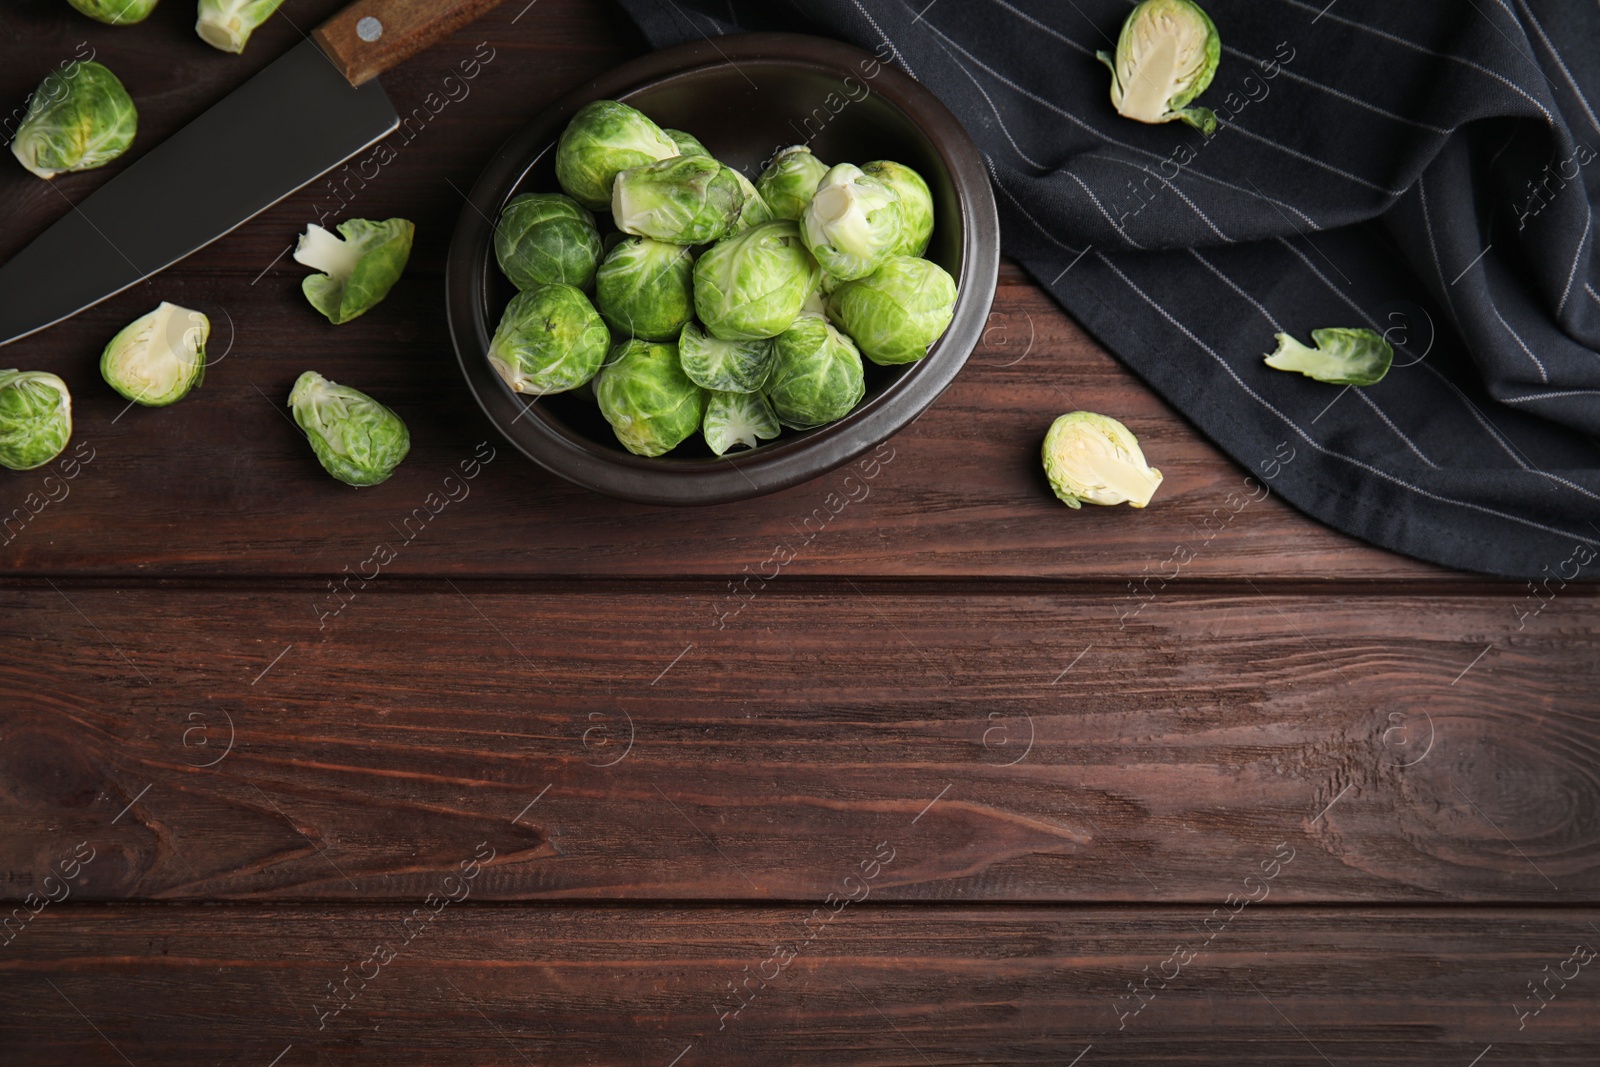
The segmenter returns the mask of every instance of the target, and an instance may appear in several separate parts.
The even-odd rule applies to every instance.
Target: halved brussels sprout
[[[731,232],[741,232],[755,225],[772,220],[774,216],[770,208],[752,183],[737,169],[729,167],[728,171],[737,181],[742,191],[742,203],[738,217]]]
[[[163,301],[157,308],[123,328],[103,350],[100,370],[107,383],[126,399],[151,407],[167,406],[180,400],[203,381],[206,358],[205,346],[210,330],[209,319],[203,314]]]
[[[694,313],[693,283],[694,261],[689,248],[636,236],[621,240],[604,259],[596,274],[596,306],[608,325],[620,335],[660,341],[674,340]]]
[[[516,392],[539,395],[564,392],[581,386],[596,374],[604,362],[610,346],[610,334],[587,297],[576,287],[555,283],[523,291],[511,300],[499,323],[489,349],[488,360],[503,380]]]
[[[81,171],[99,167],[123,154],[132,143],[137,130],[137,112],[132,99],[116,76],[101,64],[90,61],[76,61],[47,75],[31,98],[25,116],[11,144],[13,155],[31,172],[47,180],[59,173]]]
[[[631,453],[656,457],[674,448],[700,428],[707,401],[706,392],[687,377],[680,366],[676,345],[635,339],[620,344],[595,380],[595,395],[602,414],[611,425],[620,443]]]
[[[268,19],[282,4],[284,0],[199,0],[196,30],[201,38],[217,49],[234,54],[242,53],[252,33]]]
[[[614,221],[620,231],[680,245],[692,245],[716,241],[731,231],[745,200],[737,174],[710,156],[677,156],[669,159],[620,171],[614,183],[611,207]]]
[[[829,169],[827,165],[817,159],[806,145],[797,145],[782,149],[755,182],[756,186],[775,218],[799,221]]]
[[[337,480],[358,487],[378,484],[387,479],[408,453],[410,444],[409,432],[402,419],[390,409],[356,389],[331,382],[316,372],[306,371],[297,380],[287,400],[295,421],[303,429],[321,465]]]
[[[780,436],[781,426],[769,401],[760,392],[742,393],[711,391],[703,420],[703,434],[707,444],[716,455],[721,456],[737,445],[752,449],[762,440],[770,440]]]
[[[724,341],[708,334],[695,322],[684,325],[678,344],[681,364],[687,376],[701,387],[718,392],[751,393],[760,390],[767,381],[771,368],[772,341],[768,340]]]
[[[696,137],[684,131],[673,129],[665,128],[661,131],[674,143],[678,150],[678,154],[684,156],[711,156],[712,154]]]
[[[143,21],[156,7],[158,0],[69,0],[70,5],[79,12],[100,22],[112,25],[129,25]]]
[[[1114,505],[1126,502],[1137,509],[1145,507],[1162,481],[1162,473],[1147,464],[1135,436],[1115,419],[1082,410],[1060,416],[1047,432],[1042,449],[1043,464],[1054,493],[1071,508],[1078,509],[1083,501],[1099,505]]]
[[[765,390],[782,425],[799,430],[810,429],[845,416],[859,403],[865,393],[864,369],[860,354],[851,340],[820,316],[801,315],[774,341],[773,369]]]
[[[590,210],[602,210],[611,207],[614,180],[619,173],[630,168],[680,155],[678,145],[642,112],[616,101],[601,100],[589,103],[576,113],[559,140],[555,163],[558,182],[566,193]]]
[[[950,275],[932,261],[899,255],[888,260],[872,275],[840,284],[828,298],[829,316],[853,338],[864,355],[881,366],[919,361],[950,324],[958,294]]]
[[[806,245],[824,270],[845,281],[871,274],[904,240],[904,221],[897,193],[853,164],[837,164],[828,171],[805,210],[800,227]]]
[[[934,228],[934,205],[929,187],[919,173],[912,168],[892,161],[873,161],[862,166],[863,173],[880,181],[894,192],[899,200],[903,226],[901,240],[891,254],[914,256],[922,256],[926,250]]]
[[[1307,347],[1285,332],[1276,334],[1278,349],[1266,358],[1267,365],[1279,370],[1296,372],[1325,383],[1364,386],[1375,384],[1387,374],[1393,362],[1393,349],[1377,331],[1364,328],[1323,328],[1310,332],[1316,348]]]
[[[591,213],[566,196],[554,193],[534,193],[517,196],[504,208],[494,234],[495,255],[503,273],[520,289],[530,289],[540,285],[558,283],[585,289],[591,284],[603,251],[602,240]]]
[[[1210,108],[1185,106],[1209,86],[1220,61],[1220,38],[1208,14],[1191,0],[1143,0],[1129,13],[1120,31],[1115,56],[1101,50],[1096,57],[1112,71],[1111,100],[1118,113],[1125,117],[1151,124],[1180,120],[1210,136],[1218,124]]]
[[[401,275],[408,260],[414,238],[414,224],[398,218],[377,222],[355,218],[338,224],[339,238],[314,222],[300,238],[292,257],[299,263],[324,273],[307,276],[302,282],[302,289],[312,306],[337,325],[358,317],[382,301]]]
[[[754,340],[776,336],[792,323],[816,288],[819,270],[800,237],[798,225],[791,220],[772,220],[719,242],[701,255],[694,267],[694,304],[700,320],[711,334],[722,340]]]
[[[56,375],[44,372],[26,372],[13,370],[0,370],[0,465],[13,470],[29,470],[51,462],[64,449],[72,433],[71,398],[66,383]]]

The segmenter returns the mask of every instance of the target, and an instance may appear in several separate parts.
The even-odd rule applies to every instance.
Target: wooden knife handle
[[[357,0],[312,32],[315,42],[353,85],[361,85],[498,6],[504,0]]]

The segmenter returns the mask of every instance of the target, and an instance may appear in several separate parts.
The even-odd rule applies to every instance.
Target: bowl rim
[[[954,115],[928,89],[875,55],[841,41],[805,34],[749,33],[691,42],[653,52],[618,66],[577,87],[540,112],[501,146],[472,186],[452,237],[446,264],[446,317],[457,361],[478,406],[502,436],[523,455],[550,472],[586,488],[639,503],[675,505],[716,504],[768,494],[820,476],[863,455],[914,421],[951,383],[979,341],[986,326],[998,278],[999,241],[997,208],[981,153]],[[807,67],[834,74],[858,71],[863,61],[879,65],[872,87],[922,132],[948,172],[962,225],[958,296],[950,327],[924,358],[911,365],[890,386],[843,418],[800,437],[713,460],[636,456],[619,452],[544,418],[536,401],[529,403],[507,388],[485,358],[493,328],[484,307],[493,264],[493,221],[512,191],[551,149],[570,116],[590,100],[619,98],[714,67],[738,67],[740,60]]]

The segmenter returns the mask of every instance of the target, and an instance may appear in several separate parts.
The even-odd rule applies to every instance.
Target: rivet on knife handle
[[[314,31],[313,39],[352,85],[359,86],[498,6],[504,0],[358,0]]]

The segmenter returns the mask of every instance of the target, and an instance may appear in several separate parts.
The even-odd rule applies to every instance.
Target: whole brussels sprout
[[[410,437],[404,422],[390,409],[356,389],[331,382],[318,373],[307,371],[295,382],[288,401],[295,421],[304,431],[320,463],[335,479],[357,487],[379,484],[388,478],[410,450]]]
[[[242,53],[252,33],[268,19],[282,4],[284,0],[199,0],[196,30],[200,37],[217,49],[234,54]]]
[[[624,170],[679,155],[679,148],[657,125],[641,112],[619,101],[599,100],[586,105],[576,113],[559,140],[555,162],[558,181],[565,192],[589,210],[602,210],[611,207],[613,185],[617,175]]]
[[[31,172],[47,180],[62,172],[75,172],[99,167],[123,154],[132,143],[138,126],[135,104],[119,80],[105,66],[91,61],[73,62],[47,75],[31,98],[28,109],[11,145],[14,156]]]
[[[729,167],[728,171],[737,181],[741,189],[743,199],[739,215],[731,232],[740,232],[766,221],[771,221],[774,217],[771,210],[753,184],[739,170]]]
[[[1160,471],[1148,466],[1134,435],[1115,419],[1084,411],[1076,411],[1057,418],[1045,437],[1042,452],[1043,464],[1055,495],[1074,510],[1084,501],[1100,505],[1127,503],[1136,508],[1144,508],[1163,479]]]
[[[159,0],[69,0],[70,5],[79,12],[100,22],[112,25],[129,25],[140,22],[149,16],[156,6]]]
[[[886,261],[877,271],[867,277],[843,283],[828,298],[830,316],[857,342],[863,355],[879,365],[903,364],[921,359],[949,326],[958,294],[950,275],[932,261],[899,255]]]
[[[377,222],[355,218],[338,224],[339,238],[313,222],[299,240],[292,257],[299,263],[324,273],[307,276],[302,282],[302,290],[313,307],[337,325],[356,318],[380,303],[399,279],[408,260],[414,238],[414,224],[398,218]]]
[[[596,274],[596,303],[602,317],[612,329],[623,336],[662,341],[674,340],[694,313],[693,283],[694,261],[689,248],[636,236],[621,240],[604,259]]]
[[[524,290],[555,282],[584,289],[593,282],[595,271],[603,252],[602,240],[591,213],[563,194],[532,193],[518,196],[507,204],[494,231],[495,256],[503,272],[520,289]]]
[[[677,146],[679,156],[708,156],[712,155],[699,140],[689,133],[680,130],[663,128],[662,132]]]
[[[752,449],[758,446],[760,440],[769,440],[778,437],[782,429],[769,401],[760,392],[742,393],[711,391],[703,420],[703,434],[708,447],[719,457],[737,445]]]
[[[206,315],[163,301],[156,309],[123,328],[104,349],[101,361],[102,377],[124,398],[152,408],[176,403],[203,381],[206,361],[205,344],[209,336],[210,324]]]
[[[674,448],[700,428],[706,405],[706,393],[682,372],[675,344],[635,340],[621,344],[595,379],[595,394],[600,410],[613,429],[620,443],[633,454],[656,457]]]
[[[588,298],[576,287],[555,283],[523,291],[511,300],[498,325],[489,348],[488,359],[498,374],[515,392],[539,395],[564,392],[585,384],[599,371],[610,347],[610,335]]]
[[[718,240],[732,230],[745,200],[736,173],[709,156],[679,156],[621,171],[614,182],[611,207],[615,223],[622,232],[680,245],[700,244]]]
[[[684,326],[678,342],[680,361],[686,375],[697,384],[709,390],[733,393],[752,393],[760,390],[767,381],[771,368],[772,342],[766,339],[749,341],[724,341],[705,333],[698,324],[691,322]]]
[[[817,159],[806,145],[796,145],[784,149],[778,153],[756,181],[756,187],[776,218],[799,221],[829,169],[827,165]]]
[[[774,341],[773,367],[765,392],[782,424],[797,430],[810,429],[845,416],[859,403],[865,393],[864,366],[855,344],[820,316],[802,315]]]
[[[871,274],[903,241],[904,224],[899,200],[894,190],[851,164],[838,164],[829,170],[808,204],[800,224],[805,244],[825,271],[845,281]]]
[[[1151,124],[1180,120],[1210,136],[1218,126],[1214,113],[1207,108],[1186,106],[1210,85],[1220,59],[1220,38],[1209,16],[1193,0],[1143,0],[1128,15],[1120,31],[1115,56],[1101,50],[1096,57],[1112,71],[1111,100],[1117,112],[1125,117]]]
[[[694,302],[699,318],[709,332],[721,340],[754,340],[776,336],[789,326],[817,287],[819,269],[801,240],[798,225],[791,220],[772,220],[725,239],[704,252],[694,266]]]
[[[71,398],[66,384],[56,375],[44,372],[26,372],[13,370],[0,370],[0,465],[13,470],[29,470],[50,462],[63,451],[72,433]]]
[[[903,227],[901,240],[891,255],[923,256],[934,228],[934,205],[929,188],[919,173],[910,167],[891,161],[872,161],[862,167],[863,173],[880,181],[895,193],[899,201]]]

